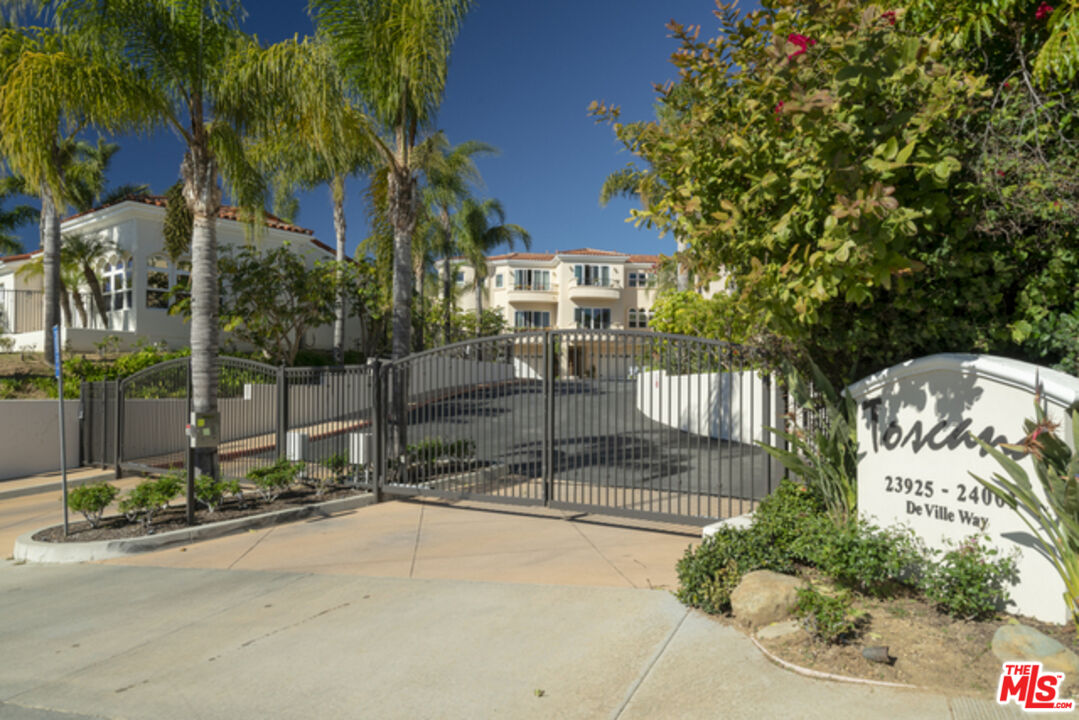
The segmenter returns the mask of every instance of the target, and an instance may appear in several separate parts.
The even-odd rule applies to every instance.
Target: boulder
[[[736,619],[755,628],[788,619],[797,601],[797,589],[808,586],[805,580],[767,570],[758,570],[746,574],[731,594],[731,602],[732,612]]]
[[[1079,656],[1057,641],[1030,627],[1020,624],[1010,624],[1000,627],[995,633],[992,640],[992,652],[1002,662],[1020,660],[1041,662],[1044,669],[1055,672],[1064,672],[1068,683],[1079,679]]]

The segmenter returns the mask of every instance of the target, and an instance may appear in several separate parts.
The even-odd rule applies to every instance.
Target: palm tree
[[[39,230],[43,257],[43,287],[45,299],[44,345],[47,362],[52,362],[54,350],[51,328],[58,324],[60,309],[60,213],[73,197],[72,184],[66,181],[65,173],[76,150],[75,137],[88,123],[109,131],[127,131],[149,127],[155,111],[153,98],[138,77],[113,63],[100,61],[87,51],[88,45],[65,30],[77,26],[63,25],[65,33],[36,27],[0,29],[0,149],[13,172],[23,177],[27,188],[41,198]]]
[[[486,256],[496,247],[505,244],[512,248],[519,239],[527,250],[531,245],[531,238],[528,232],[516,224],[506,224],[504,208],[497,199],[488,199],[478,202],[470,198],[464,201],[459,214],[460,222],[460,239],[463,252],[474,270],[475,278],[477,334],[480,332],[486,278],[488,270]]]
[[[443,344],[450,342],[452,311],[453,271],[451,259],[456,253],[458,245],[454,225],[455,216],[464,201],[471,197],[471,185],[482,185],[482,179],[473,161],[473,157],[480,154],[493,154],[498,151],[493,146],[477,141],[466,141],[452,148],[443,133],[439,132],[432,137],[434,151],[424,170],[426,183],[422,190],[423,205],[428,213],[435,252],[443,259],[441,292],[443,304],[443,317],[442,340]]]
[[[236,0],[114,0],[106,4],[95,0],[59,0],[54,14],[61,27],[76,28],[80,40],[114,64],[137,72],[152,99],[148,106],[156,120],[170,127],[186,146],[180,169],[184,197],[193,216],[191,243],[191,405],[196,414],[217,414],[219,340],[216,219],[223,201],[218,175],[224,175],[235,203],[258,213],[263,206],[265,183],[243,152],[242,129],[259,114],[271,112],[265,99],[243,91],[241,73],[224,71],[237,56],[250,51],[257,43],[238,29],[244,11]],[[195,453],[195,466],[205,474],[216,474],[216,448],[198,448]]]
[[[601,188],[600,197],[600,206],[606,206],[612,197],[619,196],[639,199],[642,205],[648,205],[651,197],[665,191],[665,186],[660,178],[649,170],[641,170],[632,164],[609,175],[605,180]],[[689,272],[684,262],[679,258],[677,274],[677,292],[689,290]],[[686,249],[685,241],[675,231],[677,252],[680,256]]]
[[[327,182],[330,189],[336,242],[337,288],[334,329],[334,362],[341,365],[344,360],[346,303],[343,275],[346,256],[345,181],[348,175],[373,169],[375,155],[368,121],[354,105],[345,91],[343,79],[325,44],[308,38],[287,40],[238,59],[236,71],[247,76],[235,85],[244,87],[249,92],[273,99],[276,110],[266,127],[259,127],[251,143],[253,153],[263,170],[273,175],[275,204],[293,204],[295,187],[311,188]]]
[[[412,238],[418,215],[416,148],[419,130],[432,122],[445,87],[450,52],[461,23],[471,4],[471,0],[311,0],[311,7],[319,34],[324,36],[350,87],[357,93],[369,115],[391,138],[375,137],[375,145],[387,169],[388,211],[394,234],[393,319],[393,358],[401,358],[410,351],[412,288]]]
[[[95,269],[113,248],[111,242],[97,236],[69,234],[63,236],[61,251],[62,262],[69,261],[76,266],[81,277],[89,289],[92,298],[101,320],[103,328],[108,328],[108,318],[105,298]],[[75,284],[77,303],[81,304],[81,298],[76,291],[80,283]]]
[[[0,210],[0,256],[14,254],[23,252],[23,247],[14,233],[17,229],[33,221],[39,214],[38,208],[25,204],[20,204],[8,209]],[[24,193],[25,184],[20,176],[8,176],[0,179],[0,203],[4,203],[11,198]]]

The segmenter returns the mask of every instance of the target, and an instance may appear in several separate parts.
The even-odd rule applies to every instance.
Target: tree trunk
[[[72,327],[72,315],[70,294],[61,276],[59,283],[60,305],[61,312],[64,322],[65,327]]]
[[[684,240],[676,237],[677,251],[678,255],[677,272],[677,292],[683,292],[689,289],[689,273],[681,254],[685,251],[686,247]]]
[[[82,327],[89,327],[87,311],[81,294],[76,287],[75,292],[70,292],[69,296],[73,304],[79,318]],[[68,327],[71,327],[70,312],[68,315]]]
[[[39,226],[39,238],[43,253],[43,275],[44,315],[44,354],[46,362],[53,364],[55,350],[52,333],[53,326],[58,325],[60,320],[60,249],[61,241],[59,213],[51,189],[44,181],[40,187],[41,203]]]
[[[427,308],[426,299],[424,291],[424,269],[423,258],[420,258],[414,269],[415,276],[414,281],[414,288],[419,304],[419,315],[420,321],[415,328],[416,334],[413,340],[413,352],[419,352],[425,350],[425,333],[427,316],[426,314]]]
[[[332,181],[333,216],[336,241],[336,260],[338,264],[336,270],[337,291],[335,302],[334,338],[333,353],[334,365],[344,365],[345,331],[346,301],[343,279],[345,256],[346,230],[346,221],[344,211],[344,177],[340,175],[335,175]]]
[[[194,413],[217,413],[219,328],[218,323],[219,308],[217,263],[216,218],[221,204],[221,192],[217,182],[216,162],[206,147],[190,147],[181,166],[181,175],[184,181],[184,197],[194,216],[191,243],[192,260],[190,281],[191,301],[190,343],[191,349],[191,408]],[[197,448],[195,455],[196,468],[203,474],[216,476],[216,448]]]
[[[96,273],[90,265],[87,264],[82,267],[84,277],[90,289],[93,301],[97,309],[102,322],[102,329],[108,329],[108,315],[104,296]]]
[[[482,335],[483,294],[483,283],[485,279],[480,277],[477,269],[475,278],[476,302],[476,338],[483,336]]]
[[[388,185],[389,215],[394,235],[392,358],[396,360],[408,355],[411,348],[412,302],[412,236],[416,222],[416,181],[406,164],[389,170]],[[393,370],[393,381],[391,389],[392,426],[396,431],[394,441],[395,454],[399,459],[405,457],[407,450],[407,368],[402,366]]]

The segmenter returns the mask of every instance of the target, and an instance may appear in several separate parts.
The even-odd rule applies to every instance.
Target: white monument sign
[[[1052,421],[1060,423],[1057,435],[1070,444],[1072,436],[1070,408],[1079,403],[1079,378],[1028,363],[992,356],[941,354],[906,362],[863,379],[848,388],[858,405],[858,502],[860,514],[884,526],[907,523],[931,548],[948,549],[945,539],[957,542],[979,532],[987,534],[996,547],[1006,553],[1020,548],[1019,583],[1010,590],[1015,605],[1008,610],[1049,622],[1065,623],[1071,619],[1063,599],[1064,585],[1047,558],[1042,555],[1021,517],[970,476],[970,472],[987,479],[1004,469],[972,438],[980,438],[993,445],[1003,442],[1016,443],[1024,437],[1023,420],[1034,417],[1035,388],[1041,388],[1042,405]],[[1019,462],[1027,471],[1036,494],[1045,499],[1029,456]]]

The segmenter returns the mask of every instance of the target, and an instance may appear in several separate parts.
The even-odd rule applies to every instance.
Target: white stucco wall
[[[743,443],[750,443],[765,439],[765,428],[774,425],[774,419],[765,416],[767,387],[754,371],[747,372],[670,375],[662,370],[642,372],[637,379],[637,409],[652,420],[684,432]]]

